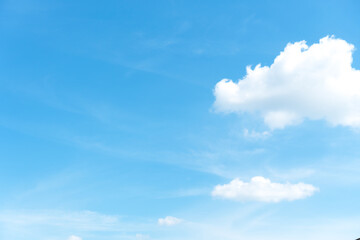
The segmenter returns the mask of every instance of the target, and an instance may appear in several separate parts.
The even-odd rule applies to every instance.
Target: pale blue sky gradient
[[[272,131],[269,137],[251,138],[244,136],[244,130],[260,132],[269,130],[256,114],[219,114],[213,111],[213,88],[223,77],[235,80],[244,77],[247,65],[270,65],[287,43],[304,40],[311,44],[328,35],[334,35],[360,48],[360,1],[89,1],[72,1],[2,0],[0,7],[0,240],[67,240],[72,234],[85,240],[116,239],[160,239],[219,240],[352,239],[360,236],[360,147],[360,131],[345,127],[333,127],[322,121],[306,121],[300,125]],[[254,176],[263,176],[277,182],[306,182],[321,189],[311,197],[297,201],[276,203],[236,202],[212,198],[211,192],[215,185],[227,183],[236,177],[247,181]],[[175,226],[159,226],[157,220],[166,216],[174,216],[184,221]],[[354,68],[360,69],[360,50],[354,51]]]

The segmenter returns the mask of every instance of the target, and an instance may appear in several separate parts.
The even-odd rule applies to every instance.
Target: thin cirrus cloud
[[[333,126],[339,126],[360,127],[360,70],[352,68],[354,46],[344,40],[332,37],[323,37],[319,42],[309,46],[303,41],[288,44],[285,48],[275,59],[271,67],[258,65],[253,69],[248,65],[246,76],[237,82],[228,79],[224,79],[217,83],[214,90],[215,100],[214,107],[217,112],[257,113],[261,115],[266,125],[271,129],[281,129],[288,126],[301,123],[304,119],[315,120],[324,120]]]
[[[218,185],[214,188],[212,192],[212,196],[231,200],[240,201],[249,201],[270,202],[291,201],[295,200],[302,199],[312,196],[318,189],[312,185],[308,184],[300,183],[295,184],[287,183],[284,184],[271,182],[270,180],[260,176],[252,178],[250,182],[244,182],[238,179],[234,179],[228,184]]]
[[[166,218],[159,218],[158,220],[158,224],[164,226],[171,226],[176,225],[182,222],[184,220],[175,217],[169,216],[164,217]]]

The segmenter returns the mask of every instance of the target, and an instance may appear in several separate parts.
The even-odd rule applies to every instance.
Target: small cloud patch
[[[295,200],[302,199],[312,196],[318,189],[312,185],[308,184],[300,183],[295,184],[287,183],[276,183],[269,181],[271,180],[260,176],[252,178],[250,182],[244,182],[238,179],[233,179],[230,183],[222,185],[217,185],[212,192],[212,196],[231,200],[240,201],[249,201],[270,202],[291,201]]]
[[[82,238],[74,235],[72,235],[67,239],[70,240],[82,240]]]
[[[158,220],[158,224],[162,226],[171,226],[176,225],[182,222],[184,220],[175,217],[169,216],[168,216],[164,218],[159,218]]]
[[[255,131],[254,130],[250,131],[249,130],[245,128],[243,134],[245,138],[252,139],[265,139],[269,137],[270,135],[271,137],[271,133],[268,131],[259,132]]]

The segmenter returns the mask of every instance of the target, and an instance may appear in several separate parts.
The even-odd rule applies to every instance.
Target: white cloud
[[[234,179],[228,184],[221,185],[217,185],[212,192],[212,196],[228,199],[240,201],[250,201],[273,202],[278,202],[286,200],[291,201],[308,197],[314,194],[317,188],[309,184],[300,183],[294,184],[286,183],[284,184],[271,182],[270,180],[260,176],[252,178],[250,182],[244,182],[238,179]]]
[[[182,222],[182,219],[176,218],[177,217],[168,216],[164,218],[160,218],[158,219],[158,223],[159,225],[170,226],[178,224]]]
[[[215,110],[220,112],[259,113],[263,118],[265,123],[272,129],[280,129],[290,125],[300,124],[304,119],[317,120],[324,120],[334,126],[338,125],[356,127],[360,127],[360,71],[352,67],[354,46],[343,40],[332,37],[325,37],[315,44],[309,46],[303,41],[288,44],[284,50],[275,58],[274,62],[270,67],[257,65],[254,69],[247,67],[247,73],[245,77],[236,83],[231,80],[224,79],[217,83],[214,90],[214,94],[216,98],[214,105]]]
[[[82,238],[74,235],[73,235],[69,237],[68,240],[82,240]]]

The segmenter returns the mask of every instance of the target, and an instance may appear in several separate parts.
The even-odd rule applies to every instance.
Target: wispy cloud
[[[268,131],[259,132],[252,130],[253,131],[249,131],[246,127],[243,134],[245,138],[254,139],[265,139],[270,136],[271,136],[271,133]]]
[[[182,222],[184,220],[171,216],[167,216],[164,218],[159,218],[158,220],[158,224],[162,226],[171,226],[176,225]]]
[[[41,210],[21,211],[9,210],[0,212],[0,222],[1,236],[5,236],[9,239],[22,239],[23,235],[33,239],[77,240],[86,239],[86,236],[101,236],[106,235],[108,239],[118,239],[120,235],[124,239],[135,239],[136,234],[143,231],[149,231],[151,224],[144,222],[139,222],[133,221],[121,216],[103,214],[91,211],[77,211]]]
[[[67,239],[70,240],[82,240],[82,238],[74,235],[72,235]]]
[[[9,211],[0,213],[0,224],[12,225],[14,227],[18,227],[19,229],[37,225],[48,226],[55,226],[85,231],[123,231],[125,227],[118,216],[113,216],[105,215],[90,211],[71,212],[57,211],[47,211],[44,210],[40,211]]]

